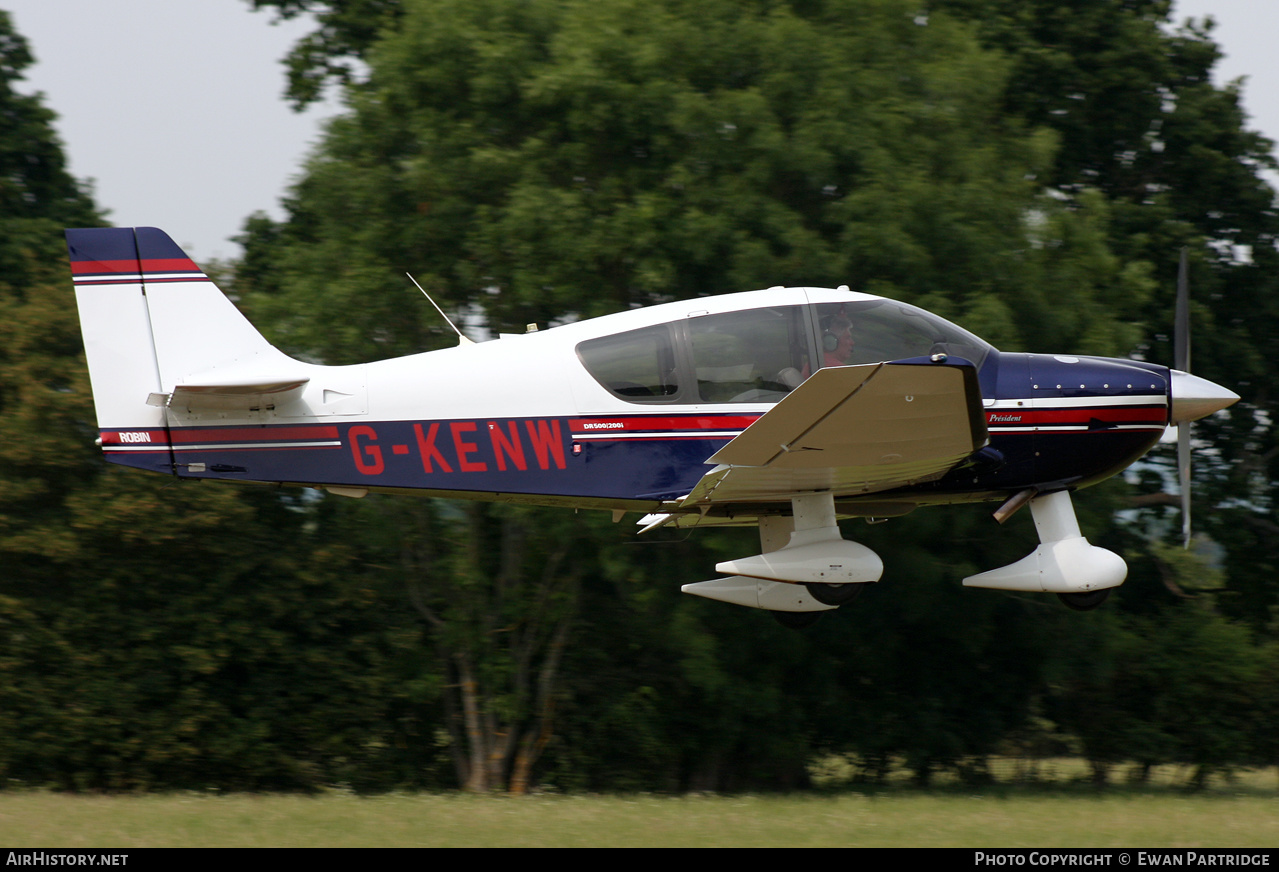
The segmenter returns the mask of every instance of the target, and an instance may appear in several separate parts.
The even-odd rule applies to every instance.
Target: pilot
[[[833,313],[820,319],[823,366],[843,366],[848,364],[853,352],[855,344],[851,333],[853,324],[843,313]]]

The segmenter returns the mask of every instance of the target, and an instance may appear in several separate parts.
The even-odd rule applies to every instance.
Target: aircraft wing
[[[924,359],[821,369],[706,461],[716,465],[680,504],[689,508],[710,503],[787,499],[797,493],[829,490],[842,497],[880,491],[939,478],[989,441],[975,367],[966,361],[935,362]]]

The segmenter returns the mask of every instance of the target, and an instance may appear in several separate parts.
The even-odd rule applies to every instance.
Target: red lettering
[[[362,425],[349,428],[348,434],[355,463],[358,470],[362,473],[368,475],[377,475],[382,473],[384,469],[384,464],[381,450],[377,445],[360,446],[358,437],[366,437],[371,441],[376,441],[377,435],[372,427]]]
[[[509,422],[508,426],[510,437],[509,441],[497,423],[489,421],[487,425],[498,468],[502,471],[506,471],[507,467],[504,455],[509,456],[517,469],[523,471],[527,468],[524,452],[518,433],[516,422]]]
[[[462,432],[474,432],[477,428],[476,422],[454,422],[450,424],[460,470],[470,472],[479,472],[486,471],[488,466],[483,462],[468,461],[467,456],[478,451],[478,445],[470,442],[464,442],[462,438]]]
[[[553,420],[549,422],[543,419],[535,421],[526,421],[526,427],[536,455],[540,468],[544,470],[548,469],[551,455],[559,469],[566,469],[559,419]]]
[[[439,423],[432,423],[428,432],[424,435],[422,424],[414,424],[414,430],[425,473],[433,473],[432,459],[436,460],[444,473],[452,472],[451,468],[440,451],[435,445],[435,440],[439,427]]]

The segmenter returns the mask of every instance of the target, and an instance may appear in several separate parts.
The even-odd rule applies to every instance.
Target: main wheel
[[[850,603],[859,596],[867,585],[866,583],[846,583],[840,584],[818,583],[806,583],[805,587],[813,598],[824,605],[841,606]]]
[[[1089,611],[1095,609],[1107,600],[1111,592],[1111,587],[1099,590],[1076,593],[1059,593],[1058,597],[1063,604],[1074,611]]]
[[[793,612],[770,610],[772,617],[781,625],[789,629],[803,629],[813,625],[822,615],[822,611],[802,612]]]

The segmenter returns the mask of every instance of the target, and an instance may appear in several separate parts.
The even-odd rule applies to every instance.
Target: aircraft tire
[[[816,623],[823,613],[819,611],[809,612],[790,612],[770,610],[769,612],[778,623],[789,629],[797,630],[806,628]]]
[[[1111,588],[1105,588],[1100,590],[1077,593],[1059,593],[1058,597],[1063,604],[1074,611],[1089,611],[1095,609],[1107,600],[1111,592]]]
[[[866,583],[847,583],[841,584],[809,583],[804,585],[813,598],[824,605],[841,606],[850,603],[859,596],[867,585]]]

